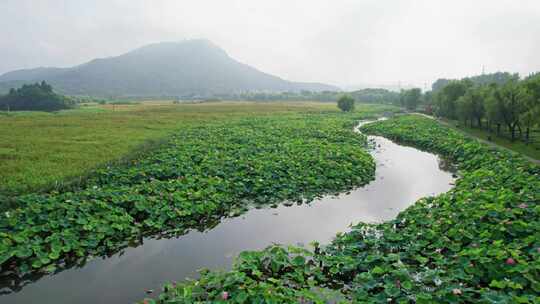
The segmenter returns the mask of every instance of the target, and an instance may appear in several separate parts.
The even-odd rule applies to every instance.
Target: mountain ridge
[[[222,49],[208,40],[197,39],[178,42],[164,42],[146,45],[117,56],[94,59],[82,64],[67,68],[43,67],[11,71],[0,76],[0,90],[14,85],[45,80],[51,84],[61,93],[72,95],[111,96],[191,96],[195,95],[206,96],[252,91],[269,91],[273,92],[311,90],[309,91],[341,90],[337,87],[320,83],[292,82],[267,73],[233,59]]]

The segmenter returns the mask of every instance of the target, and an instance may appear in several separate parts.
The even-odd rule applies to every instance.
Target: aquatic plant
[[[21,275],[31,272],[50,272],[68,263],[88,257],[110,254],[148,235],[183,234],[189,229],[203,229],[213,226],[223,217],[241,214],[252,205],[262,206],[286,202],[307,202],[326,194],[333,194],[365,184],[373,178],[375,166],[371,157],[364,149],[366,137],[353,132],[352,127],[360,114],[295,114],[291,115],[275,115],[218,121],[206,124],[195,124],[178,131],[168,142],[152,153],[140,157],[127,166],[112,167],[99,170],[87,183],[85,188],[71,192],[23,195],[12,199],[18,207],[0,214],[0,262],[2,273]]]
[[[540,167],[523,159],[518,155],[485,146],[430,119],[412,115],[399,117],[362,127],[363,132],[385,136],[393,140],[443,155],[458,164],[460,177],[453,189],[442,195],[421,199],[400,214],[396,219],[380,224],[358,224],[348,233],[338,235],[332,243],[323,247],[315,243],[313,250],[273,245],[261,251],[247,251],[240,254],[230,272],[203,271],[199,279],[175,285],[166,285],[156,301],[148,299],[146,303],[225,303],[220,294],[227,292],[227,302],[238,303],[430,303],[540,303]]]

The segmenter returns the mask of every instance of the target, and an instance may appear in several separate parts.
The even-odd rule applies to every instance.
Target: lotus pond
[[[443,155],[458,164],[461,176],[453,189],[441,195],[421,199],[391,220],[380,224],[359,223],[349,232],[338,236],[327,246],[314,245],[313,249],[274,245],[260,251],[245,251],[240,254],[230,272],[203,271],[199,280],[165,285],[157,303],[225,302],[254,303],[326,303],[331,302],[390,303],[540,303],[540,279],[540,168],[517,155],[487,147],[429,119],[416,116],[406,116],[364,126],[362,130],[367,133],[381,135],[394,140]],[[144,300],[149,304],[155,300]],[[418,177],[410,176],[411,181]]]
[[[228,268],[234,256],[246,249],[261,249],[272,243],[293,244],[303,243],[306,247],[311,240],[330,241],[338,231],[346,231],[350,223],[359,221],[374,222],[391,219],[401,210],[420,197],[446,191],[451,187],[452,175],[440,169],[439,159],[434,155],[398,145],[381,137],[372,137],[372,144],[377,148],[371,153],[378,167],[375,180],[365,187],[336,197],[330,196],[302,205],[286,203],[282,206],[271,208],[252,209],[243,216],[224,220],[215,227],[200,228],[202,231],[192,231],[180,238],[145,238],[142,246],[128,249],[109,258],[93,260],[86,264],[47,276],[29,275],[24,278],[7,277],[3,286],[5,291],[22,291],[9,294],[3,297],[13,303],[23,303],[48,298],[55,303],[133,302],[144,296],[144,291],[150,289],[159,290],[160,285],[165,282],[197,275],[197,270],[203,267],[218,269]],[[427,181],[410,182],[409,174],[425,177]],[[66,295],[66,289],[77,291]],[[410,162],[400,162],[404,156]]]
[[[0,220],[0,249],[3,299],[12,303],[130,302],[144,297],[143,290],[156,289],[148,303],[155,301],[167,303],[220,302],[256,303],[261,302],[404,302],[534,302],[538,287],[538,168],[513,155],[488,149],[427,119],[416,117],[403,117],[364,126],[361,130],[443,155],[458,164],[462,176],[450,192],[451,173],[442,171],[437,156],[408,147],[399,146],[384,138],[374,136],[376,149],[370,155],[366,149],[366,136],[353,132],[353,125],[363,115],[326,113],[240,119],[195,126],[181,130],[162,148],[133,162],[129,166],[106,168],[95,174],[85,188],[71,192],[25,195],[15,198],[18,207],[3,214]],[[213,271],[202,271],[197,281],[181,281],[187,276],[195,276],[199,267],[211,267]],[[180,283],[164,285],[163,292],[156,287],[174,279]],[[307,245],[312,240],[320,240],[324,245]],[[258,251],[274,242],[298,246],[274,245]],[[333,199],[330,195],[352,190]],[[417,203],[395,217],[402,210],[419,199]],[[231,269],[227,265],[240,253]],[[365,222],[348,229],[347,224]],[[506,177],[499,180],[499,168]],[[335,232],[348,231],[334,238]],[[443,195],[420,199],[447,191]]]

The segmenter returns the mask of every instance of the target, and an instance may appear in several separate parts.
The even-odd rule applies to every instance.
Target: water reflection
[[[393,218],[402,210],[421,197],[438,194],[449,190],[454,180],[451,172],[440,170],[447,168],[446,163],[434,155],[409,147],[397,145],[382,137],[370,137],[376,148],[371,152],[377,164],[376,179],[366,186],[337,197],[330,197],[315,201],[307,205],[280,206],[276,208],[253,209],[239,217],[225,219],[212,229],[203,232],[193,231],[179,238],[163,239],[145,239],[143,245],[135,248],[126,248],[123,252],[104,259],[99,258],[88,262],[83,261],[74,267],[46,277],[24,287],[22,291],[0,297],[0,302],[11,303],[125,303],[134,302],[146,296],[145,291],[149,289],[158,290],[163,283],[188,277],[195,277],[199,268],[222,269],[230,267],[233,257],[243,250],[261,249],[273,243],[302,245],[314,240],[329,242],[337,232],[347,231],[350,224],[360,222],[379,222]],[[27,278],[22,285],[39,278]],[[12,289],[20,288],[12,281]],[[10,291],[4,283],[4,291]]]

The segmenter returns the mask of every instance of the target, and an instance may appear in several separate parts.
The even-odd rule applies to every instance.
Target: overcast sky
[[[266,72],[291,80],[324,82],[338,85],[412,83],[422,86],[440,77],[460,77],[481,73],[483,65],[487,73],[499,70],[518,72],[523,75],[540,70],[540,0],[398,0],[262,0],[228,1],[138,0],[0,0],[0,74],[15,69],[43,66],[71,66],[99,57],[114,56],[149,43],[164,41],[177,41],[190,38],[206,38],[225,49],[232,57]]]

